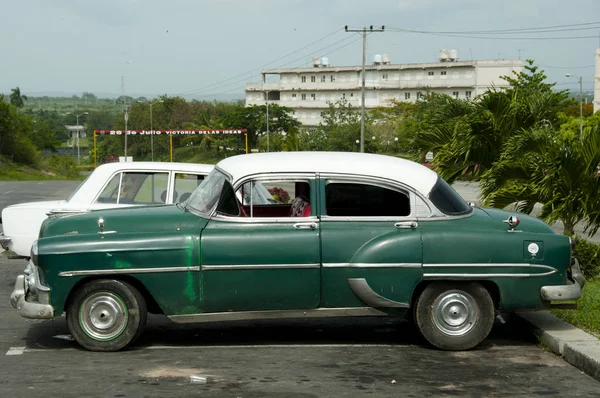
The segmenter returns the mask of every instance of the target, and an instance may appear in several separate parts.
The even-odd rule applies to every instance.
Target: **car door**
[[[316,183],[313,175],[256,177],[240,184],[237,192],[228,184],[223,188],[231,191],[231,195],[222,195],[215,215],[210,220],[201,235],[201,261],[203,308],[204,312],[287,310],[316,308],[320,301],[320,237],[319,220],[316,216]],[[270,196],[255,203],[253,194],[259,192]],[[254,189],[256,184],[261,184],[260,190]],[[223,205],[228,200],[231,205]]]
[[[326,307],[370,306],[374,307],[407,308],[414,288],[422,277],[422,249],[421,234],[417,217],[418,212],[425,213],[430,211],[423,201],[407,188],[382,180],[367,178],[337,176],[329,178],[323,176],[320,180],[321,204],[322,286],[322,305]]]

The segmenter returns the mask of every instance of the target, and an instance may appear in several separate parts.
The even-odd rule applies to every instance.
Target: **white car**
[[[42,223],[48,215],[86,212],[92,210],[128,206],[171,204],[185,201],[213,168],[214,165],[183,163],[135,162],[125,162],[121,163],[110,163],[99,166],[90,175],[66,200],[23,203],[9,206],[2,210],[2,221],[3,233],[0,233],[0,247],[12,251],[16,256],[29,257],[32,244],[37,238]]]

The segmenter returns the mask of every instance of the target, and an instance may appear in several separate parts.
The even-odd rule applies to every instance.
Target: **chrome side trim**
[[[220,270],[242,270],[265,269],[316,269],[320,268],[320,264],[317,263],[313,264],[250,264],[228,265],[202,265],[201,268],[203,271]]]
[[[169,267],[147,268],[112,269],[100,270],[90,270],[68,271],[59,272],[59,276],[64,277],[82,276],[95,275],[110,275],[121,274],[144,273],[154,273],[177,272],[196,271],[200,271],[200,266],[185,266],[181,267]]]
[[[504,267],[528,267],[532,268],[555,269],[549,266],[540,264],[522,263],[441,263],[437,264],[433,263],[424,263],[423,266],[425,268],[448,267],[460,268],[461,267],[484,267],[482,268],[491,267],[495,268]]]
[[[302,310],[278,310],[256,311],[229,312],[207,313],[183,315],[172,315],[167,317],[172,321],[178,323],[202,323],[207,322],[230,321],[255,320],[266,319],[305,318],[343,317],[356,316],[388,316],[385,312],[369,307],[348,307],[346,308],[322,308]]]
[[[352,290],[358,298],[371,307],[380,308],[409,308],[409,304],[394,301],[381,296],[374,291],[373,291],[364,278],[348,278],[348,282]]]
[[[63,214],[73,214],[88,213],[92,211],[89,209],[52,209],[45,214],[48,216]]]
[[[342,267],[351,268],[421,268],[421,263],[323,263],[323,268],[344,268]]]
[[[423,274],[423,278],[458,278],[463,279],[482,278],[486,279],[493,278],[523,278],[550,276],[558,271],[554,268],[552,271],[541,273],[497,273],[475,274],[453,273],[427,273]]]

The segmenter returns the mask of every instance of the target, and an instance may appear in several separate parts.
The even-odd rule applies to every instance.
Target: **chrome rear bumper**
[[[558,301],[575,300],[581,297],[582,292],[581,290],[585,283],[585,279],[583,276],[577,259],[574,259],[574,262],[571,267],[571,276],[573,280],[568,285],[546,286],[541,287],[540,292],[542,299],[549,301]]]

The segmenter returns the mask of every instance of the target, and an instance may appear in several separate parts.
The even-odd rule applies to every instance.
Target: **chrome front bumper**
[[[10,249],[9,248],[8,244],[11,242],[11,238],[4,236],[4,232],[0,232],[0,247],[1,247],[6,250]]]
[[[571,267],[571,274],[572,280],[570,284],[555,286],[545,286],[541,287],[540,292],[542,299],[549,301],[558,301],[575,300],[581,297],[582,293],[582,289],[585,284],[585,279],[583,276],[577,259],[575,259]]]
[[[49,298],[50,288],[42,285],[39,281],[39,277],[36,266],[30,261],[26,269],[24,274],[17,276],[14,289],[10,297],[10,301],[13,307],[19,310],[22,317],[32,319],[52,319],[54,316],[54,309],[49,303]]]

